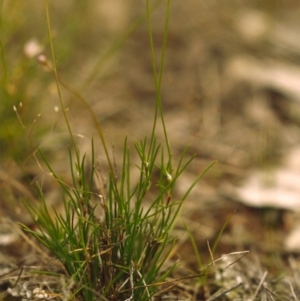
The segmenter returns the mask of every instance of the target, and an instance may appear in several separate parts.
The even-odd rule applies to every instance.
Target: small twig
[[[241,282],[232,287],[228,289],[226,289],[219,293],[215,294],[215,296],[210,297],[212,298],[207,299],[207,301],[211,301],[215,300],[231,291],[237,288],[242,285],[243,285],[243,282]]]
[[[235,252],[228,254],[230,255],[234,255],[235,253],[238,254],[243,254],[243,255],[228,265],[227,265],[225,269],[229,268],[231,266],[239,261],[249,253],[249,251],[245,251],[243,252]]]
[[[142,281],[146,290],[149,300],[150,300],[150,293],[145,281],[142,275],[139,270],[137,270],[137,274],[141,277],[140,278]]]
[[[261,287],[262,286],[265,279],[268,273],[269,272],[265,271],[261,280],[252,298],[250,299],[253,300],[254,300],[258,293]]]
[[[25,127],[18,113],[17,108],[14,104],[13,108],[14,112],[15,112],[18,119],[20,123],[24,130],[25,128]]]
[[[34,242],[30,239],[29,238],[18,226],[14,225],[13,226],[14,228],[21,237],[25,240],[27,244],[34,248],[34,250],[40,254],[45,258],[48,260],[50,260],[53,258],[50,256],[45,252]]]
[[[249,253],[248,249],[247,251],[242,251],[234,252],[227,254],[222,255],[220,258],[216,259],[212,262],[208,264],[207,264],[205,268],[210,267],[208,266],[214,265],[215,267],[215,263],[223,259],[224,258],[225,258],[232,255],[243,255],[236,260],[231,263],[227,266],[226,266],[225,270],[226,269],[240,260],[244,257]]]
[[[212,251],[210,247],[209,241],[207,239],[207,246],[209,251],[213,266],[216,268],[215,262]]]
[[[127,299],[124,301],[129,301],[133,300],[134,292],[134,283],[133,278],[134,268],[134,264],[135,263],[131,262],[130,274],[130,278],[128,279],[130,279],[131,291],[131,296]]]
[[[299,300],[296,295],[295,293],[292,285],[291,282],[288,282],[289,285],[291,290],[292,295],[296,301],[300,301]]]

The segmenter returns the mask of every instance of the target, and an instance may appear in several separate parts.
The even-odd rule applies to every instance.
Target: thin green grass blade
[[[54,75],[56,86],[57,92],[59,99],[60,104],[63,114],[64,118],[72,143],[75,153],[76,151],[77,162],[79,162],[79,155],[77,152],[76,142],[75,142],[74,138],[69,121],[67,116],[65,107],[62,98],[59,81],[56,65],[56,61],[54,49],[52,36],[51,31],[50,19],[49,10],[49,0],[45,0],[45,7],[47,24],[48,36],[52,59],[52,67]]]
[[[214,242],[212,249],[212,253],[213,255],[215,251],[223,234],[225,230],[232,218],[235,213],[234,211],[226,220],[218,234],[216,240]]]

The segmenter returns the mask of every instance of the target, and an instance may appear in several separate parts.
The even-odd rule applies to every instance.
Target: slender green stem
[[[47,28],[50,47],[51,51],[52,61],[52,67],[55,79],[57,91],[59,99],[60,104],[63,114],[68,130],[73,146],[77,159],[77,163],[80,160],[78,151],[76,145],[76,144],[71,128],[66,112],[66,110],[63,102],[60,88],[58,75],[56,66],[56,62],[54,48],[52,38],[50,21],[49,6],[49,0],[45,0],[46,12]]]
[[[161,60],[160,70],[159,83],[159,91],[161,91],[162,81],[163,72],[164,68],[165,56],[167,44],[169,30],[170,16],[170,12],[171,0],[168,0],[167,4],[166,17],[165,16],[166,22],[165,20],[164,36],[162,49]],[[159,93],[159,102],[158,100],[160,111],[161,119],[165,138],[166,146],[167,144],[168,154],[171,162],[172,157],[172,154],[169,141],[165,122],[164,117],[161,98],[161,93]]]
[[[153,38],[153,33],[152,26],[149,0],[146,0],[147,21],[148,25],[148,29],[150,48],[151,60],[152,64],[152,68],[154,79],[156,91],[157,94],[159,94],[157,82],[158,82],[157,77],[157,73],[155,59],[154,47]],[[156,128],[157,121],[158,117],[158,97],[156,100],[156,104],[154,114],[153,124],[151,136],[151,140],[149,150],[150,153],[151,146],[153,145]],[[149,153],[148,155],[149,158]]]
[[[2,28],[3,18],[4,13],[3,12],[3,6],[4,0],[0,0],[0,30]]]
[[[169,28],[170,18],[170,10],[171,2],[172,1],[168,0],[167,4],[164,33],[164,37],[162,47],[160,62],[159,74],[157,74],[157,69],[155,59],[155,55],[154,46],[152,25],[151,18],[151,12],[149,2],[149,0],[146,1],[147,17],[148,27],[150,47],[152,66],[156,91],[156,103],[154,115],[154,120],[152,130],[150,146],[149,151],[150,151],[153,141],[155,135],[158,116],[159,113],[161,118],[164,133],[165,141],[167,146],[168,154],[170,159],[167,165],[171,169],[171,163],[172,155],[169,141],[163,112],[161,96],[161,91],[163,74],[165,58]]]
[[[5,85],[7,77],[7,70],[5,56],[3,44],[1,39],[0,41],[0,47],[1,55],[2,67],[3,73],[1,83],[2,87],[2,91],[4,91],[5,87]]]

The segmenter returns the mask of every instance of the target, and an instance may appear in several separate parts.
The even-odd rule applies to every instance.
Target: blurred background
[[[197,175],[215,159],[218,163],[207,173],[191,194],[184,207],[181,220],[189,224],[200,250],[209,258],[206,240],[213,241],[228,218],[233,216],[221,239],[219,253],[250,249],[269,256],[262,257],[264,264],[274,269],[281,269],[283,264],[277,259],[285,252],[299,252],[299,243],[300,175],[300,41],[299,37],[300,5],[299,1],[269,0],[229,0],[191,1],[172,0],[162,90],[163,107],[175,163],[186,146],[190,145],[188,155],[198,154],[196,159],[178,182],[175,198],[179,198]],[[49,11],[56,62],[59,76],[86,99],[97,116],[118,166],[122,159],[122,149],[125,136],[129,136],[133,155],[133,142],[151,134],[155,103],[155,89],[149,41],[145,1],[91,0],[62,1],[49,1]],[[42,54],[51,60],[44,1],[1,1],[1,27],[0,152],[0,218],[9,216],[15,221],[30,222],[19,203],[22,198],[38,198],[33,182],[37,179],[42,182],[50,201],[59,206],[59,199],[52,184],[33,155],[38,145],[43,149],[54,169],[63,175],[68,175],[69,169],[67,147],[70,143],[66,125],[61,113],[55,82],[50,72],[37,62],[37,55]],[[72,129],[82,153],[89,150],[91,138],[96,136],[96,131],[88,113],[69,91],[62,87],[62,94]],[[159,67],[166,15],[166,1],[151,1],[153,37],[156,61]],[[178,254],[192,266],[194,261],[193,252],[180,221],[177,231],[182,234]],[[95,138],[99,160],[104,156],[99,141]],[[158,127],[158,136],[162,137],[162,129]]]

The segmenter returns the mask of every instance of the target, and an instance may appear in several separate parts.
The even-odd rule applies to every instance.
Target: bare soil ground
[[[175,161],[187,145],[191,145],[187,154],[197,153],[196,159],[179,181],[175,197],[179,199],[195,176],[213,161],[218,161],[194,190],[185,204],[175,232],[179,238],[172,260],[179,260],[183,263],[173,278],[184,277],[198,270],[196,255],[184,227],[185,223],[191,229],[203,262],[208,263],[212,261],[208,245],[212,246],[223,226],[228,222],[213,256],[216,261],[215,273],[211,274],[203,286],[198,279],[188,279],[177,285],[171,291],[156,297],[162,300],[300,300],[298,249],[287,249],[285,238],[298,225],[300,204],[288,209],[284,206],[260,205],[245,205],[236,189],[244,185],[255,170],[272,170],[279,168],[290,150],[300,144],[300,41],[298,36],[300,5],[295,1],[228,1],[173,1],[172,6],[162,94],[166,122]],[[151,129],[153,118],[155,91],[150,59],[147,23],[143,21],[127,40],[102,73],[85,87],[82,93],[98,116],[108,142],[114,145],[116,164],[120,164],[124,137],[129,134],[130,143],[143,138]],[[25,197],[35,202],[38,197],[29,182],[37,177],[41,179],[39,166],[32,159],[20,172],[13,161],[7,160],[0,171],[1,194],[0,199],[0,300],[20,300],[22,297],[6,293],[11,277],[19,274],[21,267],[49,265],[49,255],[20,231],[17,222],[33,225],[19,201]],[[85,47],[93,48],[97,35],[96,25],[91,22],[89,26],[93,39],[76,41],[78,50],[74,52],[75,63],[70,62],[59,71],[68,82],[80,87],[85,74],[90,74],[96,59],[85,54]],[[86,137],[78,141],[83,151],[88,148],[94,132],[88,116],[66,93],[73,131]],[[43,144],[53,158],[54,167],[67,175],[68,164],[61,163],[66,160],[64,149],[68,142],[61,123],[57,127]],[[160,53],[165,18],[161,9],[153,13],[153,28],[156,51]],[[56,187],[43,178],[49,201],[59,207],[60,203]],[[100,39],[109,39],[109,34],[118,33],[130,21],[120,18],[120,25],[108,27]],[[32,288],[42,280],[33,277],[30,281],[25,268],[22,276]],[[247,255],[242,254],[222,255],[241,251],[250,251]],[[102,155],[99,145],[99,161]],[[51,280],[47,279],[48,286],[52,285]],[[163,135],[159,128],[157,136]],[[242,256],[240,261],[230,265]],[[52,264],[59,269],[59,263]],[[136,10],[143,9],[137,4]],[[60,297],[53,295],[53,300]]]

